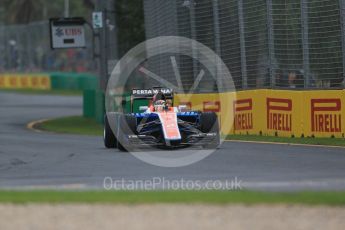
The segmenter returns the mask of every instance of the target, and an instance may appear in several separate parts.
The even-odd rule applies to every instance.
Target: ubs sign
[[[84,29],[85,21],[83,18],[54,18],[50,20],[50,28],[51,46],[53,49],[60,48],[81,48],[86,46],[85,37],[85,33]]]

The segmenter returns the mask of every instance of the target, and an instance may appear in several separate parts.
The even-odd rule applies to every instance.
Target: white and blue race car
[[[143,90],[132,90],[131,101],[144,98],[150,98],[152,99],[147,106],[141,106],[141,112],[124,114],[111,112],[105,115],[104,130],[104,143],[107,148],[117,148],[123,151],[133,151],[142,149],[143,146],[157,146],[169,148],[173,148],[185,146],[197,145],[206,148],[216,148],[220,143],[219,124],[217,115],[213,112],[187,111],[185,106],[172,107],[173,92],[169,89],[161,89]]]

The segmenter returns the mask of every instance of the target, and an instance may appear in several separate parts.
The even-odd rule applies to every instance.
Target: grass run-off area
[[[228,135],[227,138],[228,140],[245,141],[266,142],[283,143],[300,144],[315,145],[319,145],[340,146],[345,146],[345,139],[343,138],[315,138],[307,137],[303,138],[295,137],[294,138],[288,137],[265,136],[256,135]]]
[[[153,191],[70,191],[32,190],[30,191],[0,191],[0,203],[88,203],[111,203],[115,204],[119,203],[130,204],[155,203],[179,203],[190,204],[194,203],[217,204],[246,204],[250,205],[255,204],[291,204],[318,205],[345,206],[345,192],[283,192],[279,193],[269,192],[239,191],[211,191],[207,190],[197,191]]]
[[[0,92],[11,92],[23,94],[38,95],[52,95],[71,96],[81,96],[83,92],[80,90],[73,90],[55,89],[50,90],[28,89],[0,89]]]
[[[74,134],[87,135],[102,135],[103,133],[103,125],[97,123],[94,119],[86,118],[79,116],[72,116],[70,117],[66,117],[49,120],[35,125],[35,128],[43,130],[55,132],[60,133]]]
[[[84,118],[79,116],[75,116],[73,117],[65,117],[47,121],[40,124],[35,128],[37,128],[49,131],[61,133],[77,134],[86,135],[102,135],[103,131],[103,125],[99,124],[93,119]],[[253,135],[228,135],[227,138],[229,140],[252,141],[263,142],[286,143],[302,144],[319,145],[345,146],[345,139],[341,138],[301,138],[277,137]]]

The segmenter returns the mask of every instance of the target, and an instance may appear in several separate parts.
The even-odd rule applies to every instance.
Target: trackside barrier
[[[104,92],[100,90],[84,90],[83,93],[83,116],[87,118],[94,118],[98,123],[103,124],[104,120],[105,108],[105,103]]]
[[[345,90],[335,90],[333,91],[312,91],[306,92],[303,98],[304,108],[303,118],[302,118],[305,122],[303,127],[304,129],[303,131],[306,136],[311,136],[326,137],[331,136],[340,137],[344,137],[345,129]]]
[[[95,118],[98,123],[103,124],[104,120],[105,108],[105,99],[104,92],[100,90],[96,90],[95,95]]]
[[[197,94],[191,95],[179,94],[175,96],[174,105],[186,105],[194,110],[209,111],[213,111],[218,114],[221,125],[221,131],[223,135],[232,134],[250,134],[276,136],[294,137],[344,137],[345,129],[345,90],[329,90],[307,91],[277,90],[272,90],[265,89],[261,90],[254,90],[242,91],[235,93],[207,94]]]
[[[64,73],[59,72],[55,73],[50,74],[52,89],[77,90],[97,90],[99,87],[98,80],[95,76],[88,74],[84,73],[78,74],[80,73]]]
[[[52,89],[71,90],[95,90],[99,88],[98,79],[94,76],[90,74],[82,73],[66,73],[56,72],[58,73],[36,74],[17,73],[5,74],[0,74],[0,89],[35,89],[48,90]]]
[[[84,90],[83,93],[83,116],[87,118],[95,118],[96,110],[96,91],[94,90]]]
[[[49,75],[45,74],[0,74],[0,89],[30,89],[47,90],[51,89],[51,83]]]

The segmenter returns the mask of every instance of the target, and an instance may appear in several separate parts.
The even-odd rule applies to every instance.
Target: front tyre
[[[126,115],[121,115],[119,119],[119,137],[118,135],[119,140],[117,142],[117,146],[119,150],[124,151],[129,151],[127,150],[131,147],[128,143],[128,135],[136,135],[137,133],[137,124],[136,117],[133,116],[128,114],[124,114]]]
[[[112,118],[112,114],[107,115],[109,116],[105,115],[104,118],[104,125],[103,136],[104,144],[106,148],[117,148],[117,140],[110,126],[108,116],[111,118]],[[110,119],[111,121],[115,121],[115,117],[114,119]]]
[[[216,113],[214,112],[205,112],[200,114],[200,131],[204,133],[214,133],[216,134],[212,141],[208,142],[208,143],[203,145],[203,147],[210,149],[214,149],[218,147],[220,144],[220,131],[218,118]]]

